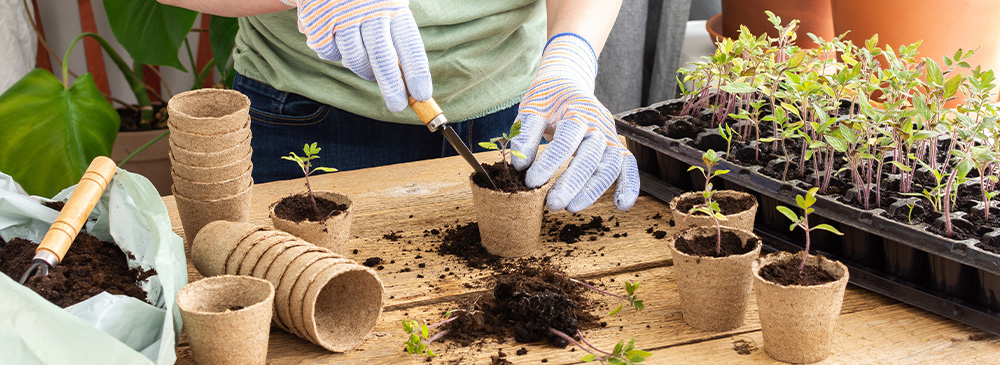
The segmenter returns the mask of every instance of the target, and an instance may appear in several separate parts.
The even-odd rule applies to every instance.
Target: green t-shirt
[[[433,96],[450,121],[461,121],[482,116],[517,104],[528,88],[539,64],[546,37],[546,19],[544,2],[539,0],[481,1],[455,0],[413,0],[410,4],[427,52],[433,83]],[[268,84],[280,90],[295,93],[358,115],[389,122],[419,124],[419,120],[410,109],[392,114],[386,107],[376,83],[362,79],[339,63],[321,60],[306,44],[305,36],[298,31],[296,12],[292,10],[240,18],[234,57],[236,71],[246,76]]]

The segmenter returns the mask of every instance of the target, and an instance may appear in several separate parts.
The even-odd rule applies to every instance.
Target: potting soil
[[[525,179],[526,171],[517,171],[513,166],[506,162],[501,161],[491,164],[481,164],[499,190],[504,192],[513,193],[533,190],[538,188],[529,188],[525,183]],[[473,175],[473,182],[479,186],[485,188],[489,188],[489,184],[481,176]]]
[[[680,251],[686,254],[694,256],[715,257],[722,257],[745,254],[753,250],[758,244],[750,241],[744,246],[742,241],[736,233],[729,231],[722,231],[721,254],[717,254],[716,247],[718,243],[716,232],[713,228],[710,235],[696,235],[690,240],[683,236],[678,236],[674,246]]]
[[[315,199],[319,212],[314,209],[308,194],[304,193],[287,196],[281,199],[275,207],[275,213],[278,217],[295,222],[301,222],[306,220],[319,222],[340,214],[347,210],[348,206],[345,204],[337,204],[336,202],[316,196]]]
[[[713,201],[717,202],[723,215],[733,215],[750,209],[755,202],[751,196],[742,196],[737,197],[729,196],[717,196],[713,196]],[[699,195],[699,196],[684,199],[678,202],[677,209],[680,212],[688,212],[696,205],[704,203],[704,197]]]
[[[117,295],[126,295],[143,301],[147,301],[147,293],[137,283],[156,274],[155,270],[132,269],[128,267],[126,256],[115,243],[103,242],[86,233],[80,233],[75,240],[61,263],[49,271],[49,275],[30,278],[25,285],[52,303],[64,308],[83,301],[104,291]],[[18,280],[31,264],[38,244],[21,238],[15,238],[0,247],[0,271],[14,280]]]
[[[761,268],[759,274],[764,279],[782,285],[793,285],[808,286],[819,285],[835,281],[836,279],[828,273],[816,266],[806,265],[800,275],[799,269],[800,259],[780,261],[769,264]]]

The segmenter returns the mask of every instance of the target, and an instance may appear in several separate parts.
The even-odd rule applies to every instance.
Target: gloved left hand
[[[319,58],[329,61],[341,61],[345,67],[364,79],[377,82],[387,107],[391,112],[400,112],[406,109],[408,102],[407,92],[417,100],[426,101],[432,96],[431,76],[423,43],[415,21],[409,9],[407,0],[279,0],[284,4],[297,7],[298,24],[300,32],[306,35],[307,45],[316,52]]]
[[[639,179],[636,158],[621,144],[616,132],[613,116],[594,96],[594,82],[597,71],[597,56],[588,42],[578,35],[570,33],[561,33],[551,38],[543,53],[541,65],[532,84],[520,105],[518,119],[522,122],[521,133],[512,139],[512,148],[524,154],[527,158],[512,157],[512,163],[519,171],[527,168],[526,183],[530,188],[544,185],[575,152],[575,156],[548,193],[546,205],[552,211],[567,210],[575,213],[591,205],[617,180],[617,187],[614,200],[618,210],[629,210],[639,194]],[[534,158],[543,134],[551,141],[541,154]]]

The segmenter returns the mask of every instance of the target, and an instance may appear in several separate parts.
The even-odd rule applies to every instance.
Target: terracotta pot
[[[274,227],[280,230],[287,232],[315,245],[326,248],[335,253],[343,255],[347,252],[351,225],[353,219],[352,202],[348,196],[328,191],[313,190],[314,196],[323,198],[339,204],[347,205],[347,210],[337,215],[330,217],[323,221],[309,221],[295,222],[278,217],[275,212],[275,208],[280,201],[270,205],[270,218]]]
[[[171,162],[168,156],[169,145],[168,137],[164,137],[140,152],[121,167],[130,172],[139,174],[147,178],[154,186],[161,196],[170,195],[172,181],[170,173]],[[111,158],[118,164],[131,154],[166,131],[165,129],[155,130],[123,132],[118,133],[112,148]]]
[[[473,202],[477,217],[482,246],[490,253],[506,257],[518,257],[530,255],[540,248],[540,236],[545,200],[548,191],[552,185],[551,181],[536,189],[527,192],[509,193],[481,187],[475,183],[470,175],[469,182],[472,192]]]
[[[715,227],[693,227],[682,231],[672,237],[668,242],[672,255],[684,321],[693,327],[709,331],[724,331],[740,327],[743,323],[753,283],[751,265],[757,258],[761,249],[761,240],[751,232],[724,227],[721,230],[736,233],[745,245],[752,244],[754,249],[742,255],[733,255],[720,258],[690,255],[676,249],[676,240],[681,237],[716,236]]]
[[[722,0],[722,35],[734,39],[738,38],[740,25],[746,25],[753,34],[758,35],[765,32],[771,37],[778,37],[777,31],[768,20],[765,10],[769,10],[781,18],[783,26],[794,19],[799,19],[799,23],[797,44],[803,48],[812,48],[816,46],[806,34],[812,33],[826,40],[831,40],[835,36],[833,18],[831,14],[831,0]],[[899,12],[898,9],[908,9],[906,6],[895,10],[892,14]]]
[[[837,35],[850,30],[845,39],[859,46],[876,33],[881,47],[888,45],[895,49],[902,45],[908,45],[920,40],[924,40],[918,49],[920,57],[930,57],[943,66],[943,56],[952,56],[959,48],[967,51],[983,46],[974,56],[967,60],[974,68],[979,64],[985,69],[1000,70],[1000,32],[995,31],[995,21],[1000,15],[1000,4],[991,0],[963,0],[953,1],[931,0],[922,1],[890,0],[871,1],[863,0],[832,0],[832,14]],[[963,98],[959,97],[946,105],[954,107]]]
[[[792,363],[811,363],[820,361],[828,357],[831,353],[835,325],[841,309],[845,290],[849,277],[847,268],[841,263],[816,255],[809,255],[806,265],[819,267],[837,279],[832,282],[814,286],[782,285],[765,280],[760,275],[760,269],[771,263],[791,260],[800,261],[802,252],[794,255],[787,252],[777,252],[754,261],[752,268],[756,297],[759,310],[765,351],[773,358],[780,361]]]
[[[177,301],[195,362],[202,364],[264,364],[268,350],[269,329],[275,292],[272,284],[264,280],[243,276],[232,276],[227,275],[203,279],[185,286],[178,292]]]
[[[752,198],[754,203],[751,208],[735,214],[726,215],[726,220],[720,221],[720,225],[750,232],[752,232],[754,227],[756,214],[758,207],[758,203],[754,197],[748,193],[730,190],[721,190],[714,193],[713,197],[719,198],[724,197],[733,197]],[[690,192],[682,194],[672,199],[669,205],[674,222],[677,230],[682,230],[689,227],[704,226],[715,226],[715,220],[698,212],[687,217],[688,212],[682,212],[677,210],[678,203],[686,199],[697,198],[700,202],[703,197],[702,192]]]

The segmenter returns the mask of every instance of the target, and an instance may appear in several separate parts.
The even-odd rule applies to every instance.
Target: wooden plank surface
[[[360,262],[371,256],[386,260],[379,274],[385,284],[386,308],[375,329],[361,346],[345,354],[333,353],[272,327],[268,358],[269,363],[341,363],[374,364],[423,363],[423,359],[403,352],[404,336],[399,324],[403,318],[433,321],[459,301],[483,292],[491,270],[472,270],[452,256],[438,256],[439,236],[425,235],[424,231],[476,221],[467,180],[471,169],[458,157],[320,175],[310,180],[315,188],[343,193],[353,197],[355,214],[350,245],[359,252],[348,256]],[[648,363],[773,363],[763,350],[755,301],[751,300],[745,325],[737,329],[720,333],[700,331],[687,326],[682,320],[670,256],[664,241],[645,232],[650,228],[672,232],[666,218],[655,219],[655,215],[669,216],[666,204],[644,193],[630,212],[616,212],[609,192],[579,216],[565,212],[547,213],[543,233],[543,249],[535,256],[551,256],[551,262],[576,278],[585,278],[616,290],[623,280],[641,280],[640,295],[648,306],[643,312],[630,312],[604,319],[608,325],[585,333],[596,346],[611,347],[619,340],[635,337],[638,347],[654,352]],[[1000,357],[1000,341],[995,336],[859,288],[848,286],[833,354],[825,363],[915,363],[947,361],[954,363],[983,363]],[[466,348],[445,341],[433,344],[441,356],[432,362],[451,364],[488,364],[501,349],[512,363],[578,364],[583,352],[540,344],[518,344],[509,339],[502,344],[489,341]],[[585,223],[593,215],[619,222],[605,235],[571,244],[556,241],[544,233],[562,223]],[[303,179],[255,185],[250,221],[268,225],[268,206],[282,197],[304,190]],[[175,231],[183,236],[173,197],[164,197]],[[178,344],[178,363],[192,363],[185,337]],[[592,311],[601,315],[617,302],[605,297],[595,297],[602,305]],[[403,238],[395,242],[384,239],[383,235],[397,231]],[[189,281],[202,278],[189,263]],[[479,154],[480,160],[494,159],[494,153]],[[521,357],[514,353],[522,347],[529,351]],[[747,355],[734,350],[738,346]]]

